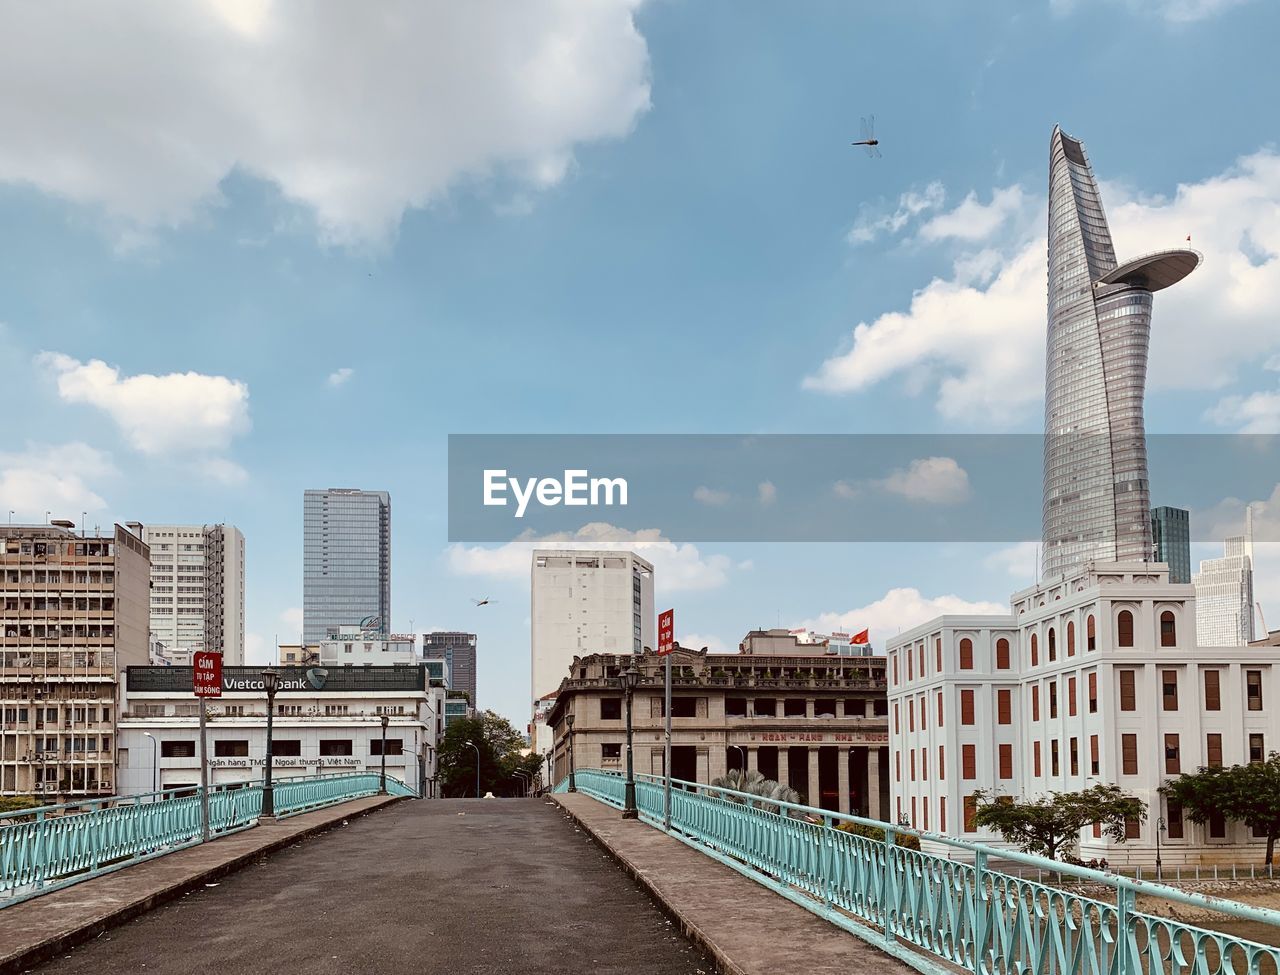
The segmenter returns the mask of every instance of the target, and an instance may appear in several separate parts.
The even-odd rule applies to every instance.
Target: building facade
[[[575,656],[593,652],[636,653],[655,645],[654,577],[652,564],[628,551],[537,550],[533,553],[531,572],[531,689],[534,700],[556,690]]]
[[[379,771],[383,764],[381,716],[386,715],[386,772],[418,788],[423,796],[433,795],[437,744],[444,727],[445,688],[433,686],[423,665],[334,668],[281,667],[281,689],[276,697],[273,721],[273,779],[348,771]],[[200,701],[193,696],[191,670],[183,667],[128,667],[121,685],[119,705],[119,794],[128,795],[200,784],[198,730]],[[223,697],[207,700],[209,781],[220,784],[260,779],[265,768],[266,699],[259,667],[224,667]]]
[[[113,793],[116,789],[116,747],[117,673],[123,666],[148,663],[149,551],[140,536],[117,524],[110,535],[75,534],[71,522],[55,521],[49,526],[0,526],[0,795],[34,795],[50,803]]]
[[[383,632],[365,630],[357,626],[332,627],[326,638],[319,642],[316,650],[321,665],[328,666],[415,664],[420,662],[416,649],[416,642],[413,634],[387,634]]]
[[[227,665],[243,665],[245,645],[245,543],[243,534],[233,525],[146,525],[141,533],[151,552],[150,627],[166,658],[205,648],[222,652]]]
[[[882,817],[889,797],[884,658],[851,658],[831,654],[755,657],[739,654],[716,654],[678,648],[672,654],[672,777],[705,783],[743,766],[795,788],[805,802],[835,811]],[[638,657],[627,653],[577,656],[545,718],[554,736],[552,781],[558,782],[568,775],[571,749],[575,768],[625,769],[625,704],[618,676],[628,664],[637,666],[642,674],[633,698],[633,747],[636,772],[664,774],[664,658],[647,651]],[[571,746],[567,716],[574,715]]]
[[[1046,375],[1043,523],[1043,568],[1046,579],[1061,575],[1087,561],[1144,561],[1152,556],[1148,474],[1144,422],[1144,397],[1153,293],[1179,281],[1198,266],[1200,256],[1191,250],[1166,251],[1118,264],[1094,175],[1082,143],[1054,127],[1050,147],[1048,235],[1048,321]]]
[[[1203,560],[1194,580],[1197,604],[1197,640],[1205,646],[1243,646],[1254,640],[1254,608],[1252,512],[1250,508],[1246,513],[1245,534],[1226,538],[1223,558]]]
[[[351,489],[305,490],[303,517],[304,532],[303,643],[318,643],[327,636],[330,628],[352,625],[386,629],[390,628],[391,504],[388,492]],[[376,620],[379,627],[369,626]]]
[[[975,829],[971,819],[978,791],[1024,799],[1111,783],[1148,804],[1148,820],[1130,824],[1124,845],[1086,829],[1080,839],[1080,856],[1134,864],[1154,861],[1160,819],[1165,825],[1160,838],[1164,862],[1226,862],[1251,858],[1257,842],[1243,825],[1219,820],[1198,827],[1159,794],[1160,786],[1183,771],[1260,760],[1280,743],[1280,710],[1264,707],[1280,689],[1280,652],[1236,647],[1200,647],[1196,640],[1196,600],[1193,586],[1169,583],[1165,566],[1146,563],[1091,563],[1074,575],[1014,594],[1009,616],[944,616],[896,636],[888,645],[893,814],[915,826],[1000,845],[997,835]]]
[[[467,693],[471,705],[478,708],[477,697],[477,639],[475,634],[455,631],[436,631],[423,634],[423,660],[440,660],[444,662],[450,675],[450,688]]]
[[[1162,506],[1152,509],[1151,516],[1154,561],[1166,564],[1169,569],[1169,582],[1177,584],[1187,584],[1192,581],[1190,547],[1189,510]]]

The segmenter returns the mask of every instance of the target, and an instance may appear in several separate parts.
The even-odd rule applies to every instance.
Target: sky
[[[79,522],[235,523],[247,537],[249,659],[262,663],[300,628],[303,489],[335,486],[392,493],[392,630],[465,629],[479,634],[479,701],[524,725],[529,711],[529,547],[448,539],[446,437],[462,433],[868,433],[1039,432],[1042,415],[1047,148],[1054,123],[1087,143],[1121,256],[1193,243],[1204,266],[1156,301],[1146,415],[1150,432],[1280,432],[1280,132],[1266,99],[1280,88],[1280,7],[1262,0],[994,0],[988,4],[593,0],[333,3],[230,0],[0,3],[0,411],[0,508],[38,524],[46,511]],[[715,544],[664,535],[658,524],[635,544],[654,563],[660,608],[674,605],[682,644],[732,650],[748,629],[778,625],[871,630],[874,644],[939,612],[998,611],[1035,577],[1034,544]],[[923,464],[918,503],[945,504],[954,470]],[[1280,617],[1280,555],[1260,555],[1259,598]],[[882,159],[848,145],[873,113]],[[1255,517],[1280,519],[1280,491],[1256,501]],[[1178,505],[1177,484],[1153,484],[1153,502]]]

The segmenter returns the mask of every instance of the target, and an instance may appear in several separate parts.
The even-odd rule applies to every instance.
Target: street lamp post
[[[386,735],[389,722],[389,715],[383,714],[380,718],[382,739],[381,742],[381,756],[380,785],[379,794],[385,795],[387,793],[386,784],[386,760],[387,748]]]
[[[741,772],[744,780],[747,773],[747,754],[745,749],[741,745],[731,744],[727,746],[739,752],[741,763]]]
[[[569,771],[569,779],[568,792],[575,793],[576,789],[573,734],[574,718],[573,713],[568,713],[565,718],[568,730],[568,749]]]
[[[481,798],[480,785],[480,774],[481,754],[477,745],[473,742],[468,741],[464,743],[476,752],[476,798]]]
[[[262,672],[267,699],[267,715],[264,782],[263,788],[261,818],[274,818],[273,755],[273,728],[274,698],[279,686],[279,672],[269,668]]]
[[[625,692],[626,706],[626,778],[622,818],[627,819],[637,819],[638,815],[633,767],[633,746],[632,708],[633,694],[641,675],[633,664],[629,664],[619,677]]]
[[[1155,862],[1156,878],[1157,882],[1162,880],[1161,838],[1161,836],[1167,827],[1166,821],[1163,816],[1159,816],[1156,821],[1155,837],[1156,839],[1156,857]]]
[[[144,732],[144,735],[152,740],[153,744],[153,793],[152,801],[156,801],[156,797],[154,794],[159,792],[158,759],[158,741],[154,735]]]

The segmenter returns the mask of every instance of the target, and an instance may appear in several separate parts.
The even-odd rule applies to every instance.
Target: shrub
[[[838,830],[879,842],[884,842],[885,834],[882,828],[866,826],[842,820],[836,827]],[[919,838],[913,834],[895,833],[895,845],[902,848],[917,851],[921,850]]]

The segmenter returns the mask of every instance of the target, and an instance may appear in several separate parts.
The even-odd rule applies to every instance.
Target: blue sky
[[[517,548],[447,543],[445,447],[448,433],[1038,431],[1043,371],[1043,203],[1049,133],[1056,121],[1088,144],[1122,256],[1193,240],[1206,265],[1156,304],[1147,427],[1165,432],[1280,430],[1280,162],[1274,113],[1260,107],[1280,86],[1271,40],[1280,34],[1280,9],[1259,0],[1080,0],[1065,2],[919,3],[567,2],[337,5],[207,0],[83,8],[73,24],[34,5],[3,3],[0,60],[0,356],[9,366],[0,389],[0,506],[38,522],[46,509],[76,520],[233,521],[248,537],[249,627],[257,660],[296,631],[301,597],[301,494],[306,487],[359,486],[393,494],[393,627],[474,629],[480,636],[480,701],[523,722],[528,694],[527,555]],[[1001,602],[1033,573],[1029,546],[709,545],[677,538],[642,550],[658,564],[659,602],[678,607],[679,637],[728,649],[756,625],[869,625],[878,641],[938,610]],[[864,114],[875,113],[884,158],[873,161],[847,145]],[[1154,485],[1155,501],[1177,504],[1176,486]]]

